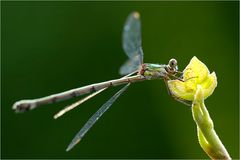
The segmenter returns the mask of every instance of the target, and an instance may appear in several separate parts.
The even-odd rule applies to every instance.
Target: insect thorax
[[[144,76],[148,79],[162,78],[166,76],[167,72],[165,68],[167,67],[167,65],[163,65],[155,64],[146,63],[142,65],[142,75]]]

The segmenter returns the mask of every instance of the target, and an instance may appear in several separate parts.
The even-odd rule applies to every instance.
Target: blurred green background
[[[118,73],[118,69],[127,58],[122,49],[121,37],[123,25],[128,14],[133,11],[139,11],[141,15],[143,49],[145,54],[144,61],[154,63],[166,63],[173,57],[178,60],[179,69],[183,70],[193,56],[196,56],[207,65],[210,71],[215,71],[218,79],[218,86],[213,95],[206,100],[206,105],[214,122],[215,129],[223,143],[233,158],[239,158],[239,91],[239,59],[238,48],[239,41],[238,2],[2,2],[2,86],[1,90],[2,146],[2,158],[208,158],[198,143],[195,124],[189,108],[171,98],[168,94],[163,81],[159,80],[142,82],[134,84],[116,101],[112,107],[95,125],[79,144],[69,152],[64,152],[67,146],[75,135],[91,115],[109,98],[121,87],[112,88],[99,95],[77,109],[56,120],[52,119],[54,114],[67,105],[78,99],[45,106],[24,114],[15,114],[12,110],[12,104],[17,100],[40,97],[93,83],[121,77]]]

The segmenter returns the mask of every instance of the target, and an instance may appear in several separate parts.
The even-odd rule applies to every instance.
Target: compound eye
[[[177,65],[177,60],[175,59],[171,59],[169,62],[169,66],[172,67],[178,66]]]
[[[170,69],[171,68],[173,69],[177,67],[177,60],[175,59],[171,59],[169,62]]]

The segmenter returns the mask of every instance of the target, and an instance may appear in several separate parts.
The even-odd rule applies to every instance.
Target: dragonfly
[[[17,102],[12,106],[16,113],[20,113],[28,111],[36,108],[42,105],[53,103],[61,101],[80,96],[85,94],[89,94],[89,95],[70,105],[66,107],[55,115],[54,118],[56,119],[71,110],[105,90],[110,87],[115,86],[126,85],[122,88],[100,107],[95,114],[93,114],[90,118],[75,136],[67,147],[66,151],[71,150],[77,143],[81,141],[84,136],[89,130],[97,121],[110,107],[125,90],[133,83],[148,80],[163,79],[167,87],[168,93],[175,99],[185,104],[190,105],[190,102],[182,99],[173,95],[167,85],[167,81],[174,79],[178,80],[183,81],[182,76],[182,72],[178,71],[177,59],[170,59],[168,64],[161,64],[143,63],[143,56],[144,54],[142,48],[141,29],[140,14],[137,12],[133,12],[128,16],[124,25],[122,37],[123,49],[128,57],[128,59],[120,68],[119,73],[124,77],[117,79],[115,79],[103,82],[92,84],[78,88],[73,89],[41,98],[28,100],[21,100]]]

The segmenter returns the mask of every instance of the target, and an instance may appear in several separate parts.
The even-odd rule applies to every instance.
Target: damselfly
[[[123,48],[126,54],[129,58],[126,63],[124,63],[120,69],[120,74],[125,76],[119,79],[116,79],[94,84],[93,84],[52,95],[41,98],[30,100],[22,100],[17,102],[13,105],[13,109],[17,112],[24,112],[35,108],[41,105],[58,102],[82,95],[92,93],[84,98],[80,100],[65,108],[55,115],[54,118],[58,118],[65,113],[81,104],[96,95],[108,88],[112,86],[116,86],[126,84],[125,86],[114,95],[104,104],[101,107],[85,124],[73,139],[69,145],[66,150],[68,151],[74,147],[83,137],[88,131],[95,123],[110,107],[119,96],[128,88],[131,83],[147,80],[159,79],[163,79],[168,89],[167,82],[168,80],[175,79],[182,81],[181,76],[181,72],[178,71],[177,61],[175,59],[171,59],[168,64],[159,64],[143,63],[143,53],[141,41],[141,27],[140,16],[138,12],[132,12],[128,17],[125,23],[123,31]],[[188,102],[174,96],[168,88],[169,94],[175,99],[188,105]]]

